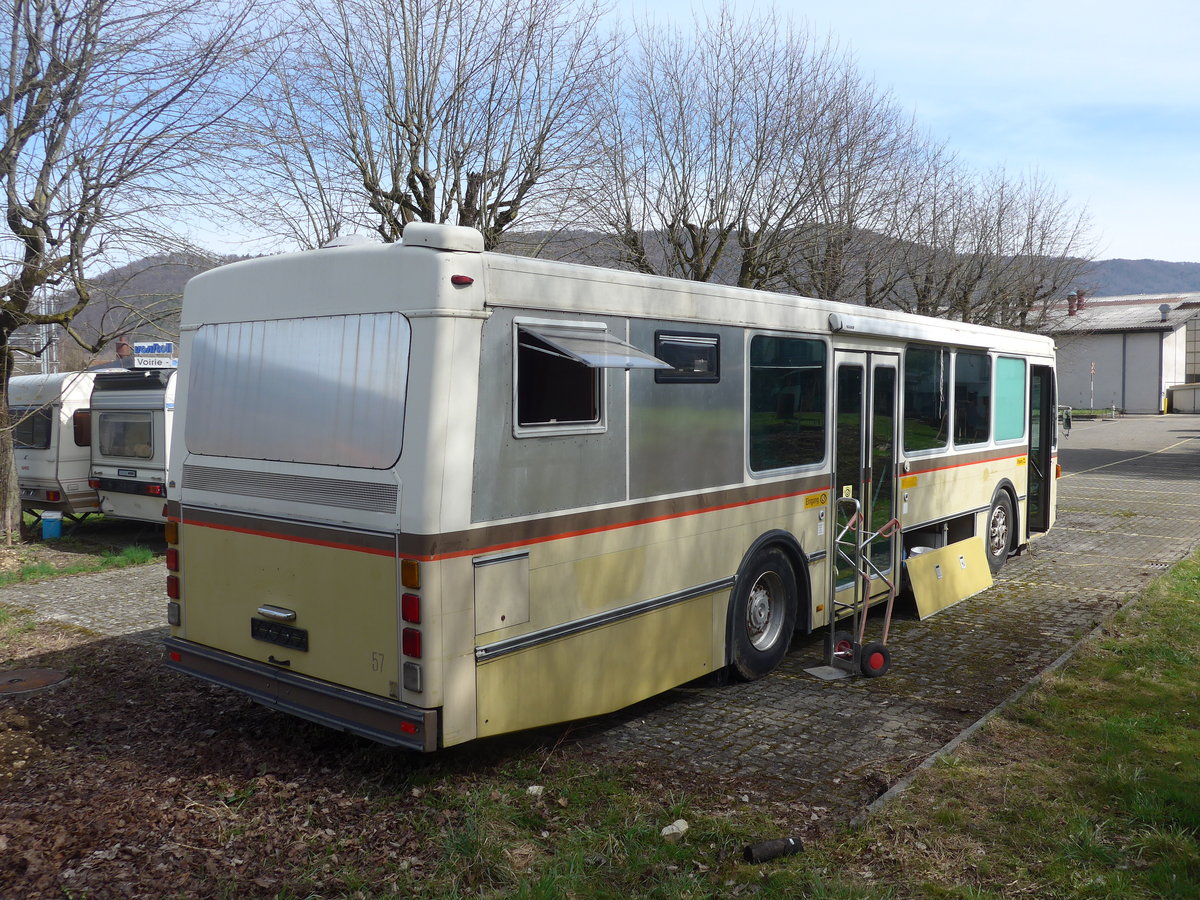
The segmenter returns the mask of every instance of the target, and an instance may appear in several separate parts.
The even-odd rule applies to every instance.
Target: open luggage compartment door
[[[933,550],[909,556],[905,562],[920,619],[924,619],[942,610],[991,587],[993,582],[982,539],[977,536]]]

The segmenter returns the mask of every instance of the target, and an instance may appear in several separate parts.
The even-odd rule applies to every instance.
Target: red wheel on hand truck
[[[870,642],[862,647],[860,657],[860,666],[862,674],[869,678],[879,677],[885,674],[890,668],[891,663],[889,650],[884,644],[877,642]]]
[[[826,638],[828,649],[827,657],[845,660],[852,660],[854,651],[853,637],[849,632],[837,631]]]

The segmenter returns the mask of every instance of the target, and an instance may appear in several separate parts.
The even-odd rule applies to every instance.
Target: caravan
[[[166,497],[166,472],[174,412],[175,368],[151,368],[108,371],[97,373],[91,396],[92,420],[92,446],[89,484],[98,493],[100,509],[108,516],[163,523]]]
[[[83,371],[15,376],[9,380],[9,414],[13,429],[13,441],[22,508],[33,511],[57,511],[73,517],[100,510],[98,494],[88,483],[91,438],[90,399],[95,372]]]

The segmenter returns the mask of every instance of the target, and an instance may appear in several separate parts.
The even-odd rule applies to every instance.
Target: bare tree
[[[211,130],[229,106],[220,77],[249,11],[245,4],[237,15],[206,0],[0,0],[5,31],[0,58],[0,188],[3,192],[6,231],[0,235],[0,503],[7,532],[21,513],[7,412],[7,386],[19,348],[12,340],[15,330],[32,325],[58,326],[82,346],[96,347],[73,328],[73,322],[93,299],[92,275],[100,266],[163,244],[165,225],[181,197],[175,190],[179,180],[204,164],[213,148]]]
[[[905,276],[892,293],[889,304],[912,312],[1022,329],[1035,329],[1043,326],[1048,309],[1063,290],[1087,269],[1092,251],[1087,211],[1076,208],[1042,176],[1036,173],[1016,180],[1000,169],[977,176],[951,161],[934,160],[908,202],[912,211],[897,264]]]
[[[849,64],[832,42],[813,40],[807,32],[775,14],[742,19],[726,6],[696,19],[694,32],[646,21],[638,23],[636,47],[602,100],[603,161],[596,171],[590,197],[596,219],[625,265],[639,271],[704,281],[717,280],[752,287],[779,287],[792,250],[796,223],[805,219],[815,203],[808,171],[821,152],[815,125],[829,101],[830,89]]]
[[[248,123],[259,201],[256,208],[270,213],[251,217],[261,225],[283,213],[286,237],[305,245],[318,244],[348,225],[370,227],[386,241],[396,241],[409,221],[449,223],[479,228],[489,249],[515,224],[551,220],[579,195],[565,188],[592,152],[594,123],[588,101],[614,59],[614,42],[598,31],[604,7],[592,0],[297,0],[293,21]]]

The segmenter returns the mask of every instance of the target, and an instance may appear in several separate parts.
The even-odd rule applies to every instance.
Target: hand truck
[[[879,569],[871,557],[871,546],[882,539],[890,541],[900,528],[899,519],[893,518],[876,531],[869,531],[858,499],[850,497],[836,498],[834,506],[835,524],[834,557],[831,567],[831,611],[826,648],[827,664],[854,674],[860,673],[867,677],[880,677],[889,670],[891,662],[887,644],[896,593],[896,582]],[[864,643],[865,629],[873,577],[881,580],[888,589],[881,640]],[[854,572],[852,586],[838,595],[838,571],[841,564],[848,565]],[[849,615],[851,631],[838,630],[839,620]],[[844,514],[847,518],[845,524],[836,526]],[[838,598],[849,593],[850,600],[846,601]]]

